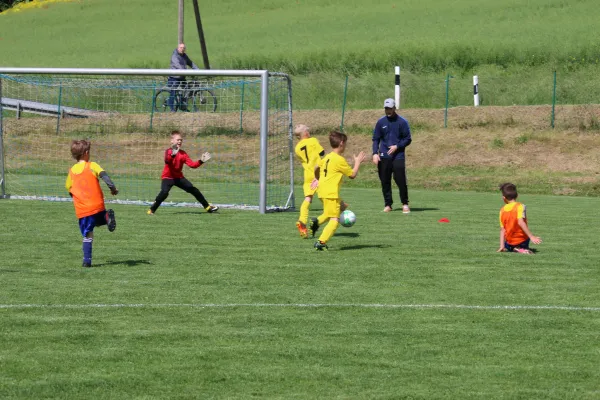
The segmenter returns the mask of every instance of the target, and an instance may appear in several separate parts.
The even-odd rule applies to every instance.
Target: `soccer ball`
[[[350,227],[354,225],[356,221],[356,216],[353,212],[349,210],[346,210],[341,213],[340,220],[341,225],[345,227]]]

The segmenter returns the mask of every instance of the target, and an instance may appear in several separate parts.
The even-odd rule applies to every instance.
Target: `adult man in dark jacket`
[[[186,53],[186,47],[184,43],[180,43],[177,48],[173,52],[170,63],[170,69],[184,69],[188,66],[193,69],[199,69],[199,67],[190,59]],[[170,95],[167,103],[171,111],[175,111],[175,105],[176,88],[182,88],[185,81],[185,76],[169,76],[167,86],[171,88]],[[181,103],[180,107],[186,106]]]
[[[393,203],[391,185],[392,174],[395,182],[399,189],[400,199],[403,205],[403,213],[407,214],[410,212],[406,179],[405,154],[405,149],[412,141],[409,125],[407,121],[396,113],[396,105],[394,99],[389,98],[384,101],[385,116],[378,120],[374,129],[372,138],[373,144],[372,149],[373,157],[373,163],[377,165],[385,204],[383,212],[391,212]]]

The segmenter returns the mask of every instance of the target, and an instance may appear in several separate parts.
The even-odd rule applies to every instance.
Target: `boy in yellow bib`
[[[304,173],[304,182],[303,184],[304,200],[300,208],[300,214],[298,219],[296,225],[302,238],[308,238],[307,225],[310,205],[316,190],[311,188],[311,184],[315,177],[314,171],[316,166],[325,153],[323,148],[317,139],[311,136],[308,126],[301,124],[295,127],[295,134],[299,141],[295,147],[295,153],[298,159],[301,161]]]
[[[312,190],[318,188],[318,193],[319,197],[323,202],[323,213],[317,218],[311,218],[311,229],[313,236],[322,224],[329,221],[314,246],[316,250],[320,251],[328,249],[327,243],[334,234],[339,224],[339,218],[342,205],[342,201],[339,193],[343,176],[353,179],[357,176],[360,165],[365,158],[365,154],[362,150],[358,155],[354,155],[354,165],[352,169],[342,155],[346,147],[348,138],[346,134],[336,131],[332,131],[328,137],[333,151],[321,159],[315,169],[315,178],[311,185]]]

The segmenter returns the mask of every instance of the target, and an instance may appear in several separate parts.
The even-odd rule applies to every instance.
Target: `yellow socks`
[[[308,221],[309,209],[311,203],[309,201],[305,200],[304,200],[300,208],[300,215],[298,220],[306,225]]]
[[[323,243],[327,243],[332,236],[333,236],[339,225],[339,222],[335,220],[331,219],[327,225],[325,227],[320,237],[319,236],[319,241]]]

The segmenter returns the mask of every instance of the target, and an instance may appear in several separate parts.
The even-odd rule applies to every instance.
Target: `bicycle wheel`
[[[168,100],[170,96],[170,91],[168,90],[159,90],[156,94],[154,100],[154,110],[157,112],[163,112],[170,111],[168,104]],[[176,107],[176,98],[174,104]]]
[[[192,92],[187,101],[189,110],[195,112],[215,112],[217,108],[217,98],[214,94],[212,90],[206,89],[198,90]]]

